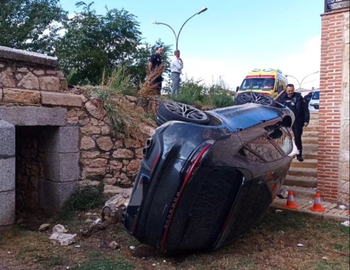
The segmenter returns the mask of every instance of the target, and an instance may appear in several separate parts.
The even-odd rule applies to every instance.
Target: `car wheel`
[[[208,124],[209,120],[208,116],[202,111],[190,105],[182,103],[171,101],[163,101],[160,105],[158,111],[157,110],[156,122],[159,126],[169,121],[176,120],[200,124]]]
[[[271,96],[264,95],[260,93],[252,92],[245,92],[236,96],[235,100],[235,104],[238,105],[240,105],[248,103],[253,103],[258,104],[271,106],[275,106],[277,104],[276,103],[273,98],[269,97]]]

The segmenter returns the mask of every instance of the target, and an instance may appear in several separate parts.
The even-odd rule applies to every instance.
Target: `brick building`
[[[349,204],[349,1],[337,0],[325,0],[325,13],[321,15],[322,23],[321,50],[320,87],[319,134],[317,180],[317,186],[318,190],[327,201],[338,202]]]

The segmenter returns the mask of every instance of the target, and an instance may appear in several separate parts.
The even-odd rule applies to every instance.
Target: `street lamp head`
[[[204,12],[208,9],[207,7],[203,7],[197,14],[198,15]]]
[[[158,22],[156,21],[152,21],[152,24],[158,24]]]

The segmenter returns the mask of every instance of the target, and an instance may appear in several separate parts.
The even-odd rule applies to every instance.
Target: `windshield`
[[[269,78],[250,78],[248,79],[244,79],[244,80],[240,88],[240,90],[252,90],[250,89],[258,90],[269,91],[273,89],[274,89],[275,79]]]
[[[319,91],[315,91],[312,96],[312,100],[313,99],[319,100]]]

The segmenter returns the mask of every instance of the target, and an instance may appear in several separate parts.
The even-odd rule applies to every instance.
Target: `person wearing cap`
[[[301,137],[303,132],[303,128],[308,126],[310,115],[308,107],[308,103],[305,100],[300,93],[295,93],[295,89],[293,84],[288,84],[286,88],[286,92],[281,96],[279,97],[277,101],[286,106],[293,112],[295,116],[295,120],[292,128],[296,145],[299,151],[299,153],[297,156],[298,161],[303,161],[302,152],[302,142]]]
[[[179,50],[175,50],[174,54],[175,56],[172,61],[171,64],[170,68],[171,70],[172,86],[171,95],[173,97],[179,94],[180,82],[181,81],[180,77],[183,67],[183,62],[181,58],[180,57],[180,52]]]

